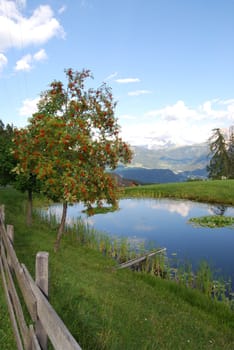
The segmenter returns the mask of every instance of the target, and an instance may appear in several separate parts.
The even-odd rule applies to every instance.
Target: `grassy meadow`
[[[217,203],[230,205],[234,205],[234,180],[216,180],[212,181],[191,181],[178,183],[160,184],[148,185],[142,186],[130,187],[123,189],[121,195],[124,197],[131,197],[164,198],[180,198],[202,202]]]
[[[53,245],[56,234],[56,225],[50,225],[35,214],[32,227],[28,228],[25,223],[26,196],[10,188],[0,189],[0,204],[6,204],[6,223],[15,225],[15,248],[20,261],[25,264],[34,276],[35,255],[39,251],[48,251],[50,276],[49,297],[50,301],[73,335],[84,350],[124,349],[128,350],[169,349],[177,350],[190,349],[234,349],[234,314],[226,304],[213,300],[196,290],[190,289],[180,284],[144,273],[133,272],[129,270],[117,270],[115,261],[77,239],[76,235],[68,233],[63,237],[60,250],[54,254]],[[137,196],[186,198],[221,203],[234,205],[234,181],[201,181],[177,184],[145,186],[126,189],[124,195],[130,197]],[[9,318],[6,312],[6,305],[2,289],[0,284],[0,349],[11,350],[16,348],[10,327]]]

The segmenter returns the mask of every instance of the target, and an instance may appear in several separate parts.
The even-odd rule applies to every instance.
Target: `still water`
[[[144,241],[147,246],[149,243],[151,248],[158,247],[166,247],[168,257],[176,254],[178,261],[189,261],[195,270],[200,261],[205,259],[214,271],[226,278],[230,277],[234,282],[234,228],[205,228],[195,227],[187,222],[192,217],[197,217],[207,215],[217,215],[234,216],[234,207],[218,206],[182,200],[160,199],[124,199],[119,201],[119,210],[105,214],[100,214],[88,217],[82,212],[84,208],[80,203],[69,207],[67,222],[71,223],[78,218],[81,217],[89,223],[89,225],[102,232],[120,237],[127,237],[135,240]],[[48,210],[60,218],[62,209],[61,206],[53,205]]]

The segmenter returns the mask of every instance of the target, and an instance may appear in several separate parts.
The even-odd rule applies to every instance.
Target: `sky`
[[[75,70],[90,69],[95,79],[89,83],[95,88],[105,82],[111,87],[117,104],[115,114],[120,126],[123,139],[133,145],[163,146],[168,145],[187,145],[207,141],[214,128],[224,129],[234,125],[234,0],[61,0],[0,0],[0,118],[5,125],[9,123],[17,127],[25,127],[29,118],[36,110],[36,106],[40,95],[54,79],[65,82],[64,69],[71,68]]]

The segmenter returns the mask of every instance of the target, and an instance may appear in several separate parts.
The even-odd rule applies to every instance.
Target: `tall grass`
[[[71,223],[66,225],[65,231],[65,235],[67,235],[73,240],[82,245],[100,252],[104,255],[115,259],[119,264],[147,252],[143,242],[139,241],[134,241],[125,237],[121,237],[111,236],[107,234],[97,230],[91,226],[88,222],[81,218],[77,218]],[[40,215],[47,223],[53,229],[57,227],[58,223],[58,217],[50,212],[48,213],[40,210],[36,210],[35,215]]]
[[[201,261],[195,272],[193,269],[191,263],[187,262],[173,262],[171,258],[170,260],[165,252],[148,259],[143,263],[139,266],[136,267],[135,271],[141,271],[145,272],[162,279],[173,281],[188,288],[194,289],[198,290],[210,298],[218,301],[222,301],[230,307],[230,309],[234,310],[234,294],[232,290],[232,282],[230,279],[226,281],[222,278],[216,279],[212,270],[212,269],[206,261]]]

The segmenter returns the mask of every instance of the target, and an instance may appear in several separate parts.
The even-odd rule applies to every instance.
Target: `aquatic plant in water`
[[[234,228],[234,217],[228,216],[212,215],[214,216],[207,216],[191,218],[187,221],[195,226],[206,227],[211,228],[215,228],[229,226],[233,226]]]

